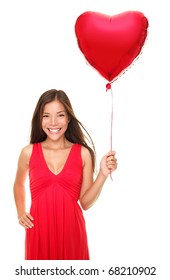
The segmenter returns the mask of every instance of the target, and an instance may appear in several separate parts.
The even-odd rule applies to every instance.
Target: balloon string
[[[112,151],[112,145],[113,135],[112,137],[113,131],[113,95],[112,86],[110,90],[111,90],[111,134],[110,138],[111,144],[110,142],[111,148]]]
[[[110,149],[112,152],[112,148],[113,134],[113,93],[111,84],[110,83],[106,85],[106,91],[110,89],[111,97],[111,123],[110,138]],[[110,176],[111,180],[113,180],[111,172],[111,169],[110,171]]]

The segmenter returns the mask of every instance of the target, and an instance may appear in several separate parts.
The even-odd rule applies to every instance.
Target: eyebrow
[[[57,112],[57,114],[62,113],[66,113],[66,111],[61,111]]]
[[[57,112],[57,114],[64,113],[66,113],[66,111],[61,111]],[[43,114],[51,114],[49,113],[44,111]]]

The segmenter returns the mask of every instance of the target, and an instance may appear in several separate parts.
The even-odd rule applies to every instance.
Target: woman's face
[[[68,115],[65,109],[65,108],[61,102],[57,100],[54,100],[54,101],[47,103],[44,107],[42,118],[42,128],[45,133],[46,133],[47,137],[54,141],[55,140],[57,140],[63,137],[67,129],[69,121]]]

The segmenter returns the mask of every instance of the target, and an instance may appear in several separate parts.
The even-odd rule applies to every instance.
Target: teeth
[[[53,133],[57,133],[60,129],[49,129],[49,131]]]

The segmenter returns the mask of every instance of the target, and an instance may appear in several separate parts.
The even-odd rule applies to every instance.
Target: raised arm
[[[117,161],[115,157],[115,152],[111,151],[105,155],[102,159],[100,163],[100,169],[98,174],[95,180],[93,182],[93,173],[91,156],[89,152],[86,148],[82,147],[82,151],[83,169],[83,179],[81,191],[79,200],[82,207],[85,210],[89,209],[95,202],[98,198],[100,194],[104,184],[109,174],[115,170],[116,170],[117,166]]]

